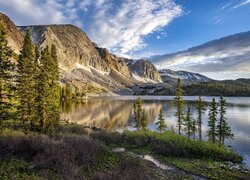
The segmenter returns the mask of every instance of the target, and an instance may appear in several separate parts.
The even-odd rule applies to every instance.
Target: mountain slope
[[[133,94],[133,87],[146,82],[154,83],[159,82],[158,70],[151,63],[148,67],[148,62],[140,61],[145,68],[136,67],[132,70],[136,71],[140,71],[141,75],[137,75],[141,78],[135,78],[132,74],[132,72],[128,64],[132,60],[115,56],[106,49],[99,47],[89,39],[87,35],[80,29],[72,25],[41,25],[16,27],[14,23],[4,14],[0,14],[0,25],[5,28],[8,33],[8,40],[11,47],[17,54],[19,54],[23,41],[23,36],[29,28],[32,36],[33,43],[37,45],[42,49],[53,44],[55,44],[57,48],[58,58],[61,75],[61,84],[68,82],[73,85],[73,89],[76,87],[81,90],[85,89],[87,85],[91,89],[91,93],[100,93]]]
[[[202,82],[206,82],[211,81],[211,79],[205,76],[198,73],[194,73],[185,71],[175,71],[168,69],[160,69],[159,72],[163,81],[163,82],[167,83],[172,82],[177,82],[178,79],[180,79],[182,80],[184,84],[189,84]]]
[[[15,25],[9,18],[9,17],[1,13],[0,14],[0,27],[4,29],[7,33],[8,37],[7,37],[9,45],[8,43],[8,45],[13,49],[16,54],[19,54],[19,52],[22,46],[23,38],[22,34]]]
[[[248,73],[250,70],[250,31],[247,32],[241,33],[229,36],[209,42],[199,46],[191,48],[187,50],[175,53],[152,57],[151,59],[157,66],[170,68],[171,69],[178,69],[181,67],[185,68],[185,70],[190,71],[201,72],[205,73],[206,72],[214,72],[218,73],[219,71],[226,72],[232,72],[230,71],[239,72],[243,71]]]

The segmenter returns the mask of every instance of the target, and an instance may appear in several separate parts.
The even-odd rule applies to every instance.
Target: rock
[[[33,164],[31,165],[26,169],[28,170],[32,170],[36,168],[36,165]]]
[[[116,147],[118,148],[113,148],[112,151],[118,153],[125,152],[126,149],[122,147]]]

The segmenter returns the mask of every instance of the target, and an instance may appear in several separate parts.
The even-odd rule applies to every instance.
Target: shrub
[[[57,135],[50,138],[44,135],[40,135],[38,136],[21,136],[13,137],[9,136],[0,140],[0,157],[3,158],[9,155],[21,158],[23,158],[28,161],[32,161],[37,168],[54,170],[53,171],[57,174],[58,178],[69,179],[83,177],[84,175],[83,173],[87,171],[88,167],[94,164],[98,158],[101,151],[101,146],[97,142],[83,136],[73,135],[69,135],[61,136]]]

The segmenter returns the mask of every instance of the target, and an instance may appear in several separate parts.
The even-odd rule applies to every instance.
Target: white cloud
[[[94,5],[95,10],[96,13],[93,18],[94,19],[93,24],[89,29],[90,37],[101,46],[105,47],[116,53],[126,54],[132,51],[135,51],[147,46],[144,40],[145,37],[156,31],[158,31],[162,28],[166,26],[174,19],[179,16],[183,13],[181,6],[175,4],[173,0],[125,0],[120,3],[122,4],[115,4],[110,0],[103,1],[99,0],[100,4]]]
[[[42,1],[38,0],[7,0],[9,1],[4,0],[0,0],[0,10],[5,13],[13,19],[18,25],[37,24],[57,23],[61,23],[66,22],[68,18],[65,15],[62,10],[64,7],[59,1],[55,1],[45,0]]]
[[[233,9],[246,5],[250,3],[250,0],[243,0],[245,1],[233,7]]]
[[[233,3],[231,2],[229,3],[228,3],[222,6],[218,11],[221,11],[225,9],[231,5]]]
[[[218,72],[235,72],[232,74],[239,73],[244,73],[249,75],[250,69],[249,61],[250,53],[250,46],[245,47],[232,48],[221,51],[210,49],[211,51],[208,52],[200,50],[198,54],[185,51],[187,52],[182,52],[178,54],[175,54],[161,58],[158,60],[156,59],[153,61],[157,68],[162,69],[166,68],[176,70],[185,70],[204,73],[211,74]]]

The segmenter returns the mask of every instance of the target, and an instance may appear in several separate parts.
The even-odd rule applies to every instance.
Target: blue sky
[[[191,47],[196,46],[211,40],[233,34],[250,30],[250,0],[0,0],[0,11],[6,14],[18,25],[51,24],[63,24],[68,23],[76,25],[85,31],[92,41],[96,42],[100,46],[109,49],[111,52],[121,56],[136,58],[149,57],[155,55],[171,53],[187,49]]]
[[[154,33],[144,41],[150,45],[140,52],[152,52],[152,54],[163,54],[175,52],[199,45],[206,42],[219,38],[233,34],[241,32],[250,31],[250,3],[240,6],[239,5],[246,1],[242,0],[178,0],[177,3],[181,5],[184,11],[182,15],[170,23],[170,25],[165,27],[163,31],[167,36],[161,36],[161,33]]]
[[[12,18],[16,24],[21,25],[33,24],[70,23],[77,25],[87,33],[93,41],[119,55],[127,55],[134,58],[147,57],[151,55],[170,53],[186,49],[199,44],[221,37],[236,33],[250,30],[250,0],[122,0],[27,0],[0,0],[0,10]]]

